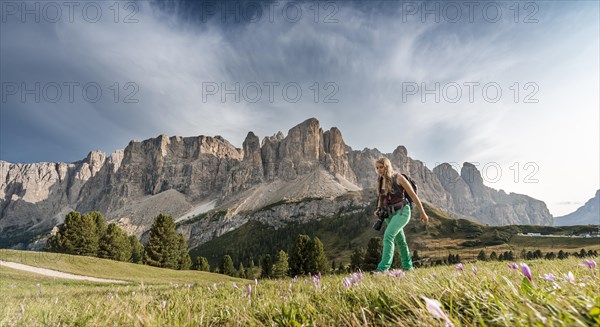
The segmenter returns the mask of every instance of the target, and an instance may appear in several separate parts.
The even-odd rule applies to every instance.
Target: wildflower
[[[217,284],[215,283],[213,283],[213,290],[216,291],[217,289]]]
[[[312,281],[316,289],[320,289],[320,278],[317,277],[319,276],[314,276],[312,279]]]
[[[426,304],[426,308],[429,313],[435,318],[438,319],[442,319],[446,322],[446,326],[453,326],[452,322],[450,320],[443,311],[442,308],[441,304],[439,301],[422,296],[422,297]]]
[[[597,265],[595,261],[593,260],[591,260],[585,259],[585,263],[590,269],[594,269]]]
[[[235,282],[234,283],[233,281],[232,286],[234,289],[239,289],[239,288]]]
[[[567,275],[566,273],[564,276],[564,278],[565,280],[573,284],[575,284],[575,280],[574,276],[570,270]]]
[[[20,307],[20,312],[21,316],[23,316],[25,312],[24,306],[21,304]]]
[[[255,287],[257,286],[258,282],[258,281],[255,277],[254,281]]]
[[[346,288],[349,288],[363,280],[363,276],[362,273],[354,273],[351,275],[343,279],[343,283]]]
[[[250,299],[251,295],[252,288],[250,284],[248,284],[247,289],[247,294],[246,294],[249,299]]]
[[[41,283],[36,283],[36,286],[39,290],[39,294],[38,294],[40,298],[43,294],[42,289],[42,288],[40,284]]]
[[[478,270],[476,266],[472,266],[472,270],[475,276],[477,276],[478,272]]]
[[[392,270],[388,270],[385,274],[392,277],[403,277],[405,276],[405,272],[403,270],[399,269],[394,269]]]
[[[554,282],[555,280],[555,276],[551,273],[547,273],[549,274],[544,274],[544,277],[540,276],[540,278],[544,278],[542,279],[548,282]]]
[[[517,264],[516,263],[512,263],[511,268],[517,270],[519,268]]]
[[[464,272],[463,267],[462,263],[457,264],[454,268],[460,270],[462,272],[463,270]]]
[[[167,302],[166,300],[163,300],[161,304],[161,308],[164,309],[166,308]]]
[[[525,263],[521,262],[521,269],[523,274],[528,278],[531,283],[532,281],[532,276],[530,268]]]

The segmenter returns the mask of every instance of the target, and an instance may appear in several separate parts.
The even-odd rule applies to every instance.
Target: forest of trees
[[[245,257],[236,256],[234,261],[231,254],[224,254],[219,264],[211,269],[208,258],[198,255],[192,263],[184,236],[177,232],[176,225],[172,217],[160,214],[155,219],[149,231],[149,238],[144,246],[135,235],[129,236],[114,223],[108,224],[99,212],[84,214],[74,211],[66,215],[64,223],[60,225],[47,242],[46,250],[52,252],[89,256],[142,264],[171,269],[193,269],[210,272],[214,272],[242,278],[281,278],[312,274],[345,273],[358,270],[371,271],[375,269],[381,258],[382,240],[378,237],[370,238],[366,248],[358,247],[351,253],[349,264],[329,262],[323,243],[316,236],[311,239],[308,235],[300,234],[288,245],[289,253],[282,249],[273,256],[271,252],[260,254],[252,253]],[[497,252],[493,251],[488,253],[483,248],[475,259],[479,261],[512,261],[520,259],[565,259],[571,256],[584,257],[598,256],[598,252],[584,249],[574,252],[559,251],[543,253],[540,249],[532,250],[523,250],[517,255],[513,251]],[[463,260],[459,254],[448,253],[447,257],[431,257],[421,256],[416,249],[411,255],[415,267],[458,264]],[[401,263],[396,250],[392,268],[399,268]],[[253,261],[256,255],[258,266]]]
[[[57,230],[49,239],[46,245],[46,250],[50,252],[89,256],[136,263],[141,263],[159,267],[175,269],[189,269],[191,265],[191,260],[187,250],[187,244],[184,237],[176,231],[174,222],[172,218],[161,214],[157,216],[151,228],[149,241],[144,247],[135,235],[129,236],[113,222],[107,226],[104,217],[98,212],[93,212],[83,215],[75,210],[66,215],[64,223],[59,225]]]

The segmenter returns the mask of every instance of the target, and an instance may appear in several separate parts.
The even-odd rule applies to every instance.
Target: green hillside
[[[0,249],[0,260],[12,262],[74,274],[101,278],[114,279],[135,282],[142,282],[150,284],[155,283],[189,283],[212,284],[216,282],[235,281],[241,281],[243,280],[223,275],[192,270],[175,270],[110,260],[91,257],[71,255],[47,252],[21,251],[16,250]]]

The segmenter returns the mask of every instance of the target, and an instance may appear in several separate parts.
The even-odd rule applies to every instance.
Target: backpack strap
[[[395,195],[400,193],[400,187],[397,182],[398,174],[397,172],[393,177],[393,187]]]

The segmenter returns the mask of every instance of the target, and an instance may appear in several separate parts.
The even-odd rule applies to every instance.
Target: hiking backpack
[[[409,182],[413,189],[416,195],[418,190],[416,182],[406,174],[402,173],[401,175],[405,177]],[[397,182],[397,175],[395,175],[393,179],[393,186],[395,194],[400,192],[400,187]],[[404,194],[404,196],[412,207],[414,200],[410,197],[406,191],[407,190],[403,190]]]

